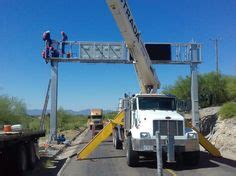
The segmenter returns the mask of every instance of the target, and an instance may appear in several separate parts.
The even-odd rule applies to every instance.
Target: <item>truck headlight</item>
[[[187,133],[187,138],[190,139],[197,139],[197,133]]]
[[[146,132],[141,132],[140,134],[140,138],[147,139],[147,138],[151,138],[150,133]]]

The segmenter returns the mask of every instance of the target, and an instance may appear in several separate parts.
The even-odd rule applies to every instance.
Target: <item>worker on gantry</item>
[[[42,57],[45,59],[52,57],[56,57],[56,58],[60,56],[60,54],[63,58],[63,56],[65,53],[65,43],[68,39],[68,36],[66,35],[64,31],[61,32],[62,38],[60,42],[51,39],[50,31],[47,31],[43,33],[43,41],[45,41],[45,48],[42,53]],[[61,53],[59,51],[59,44],[60,46]],[[47,61],[46,62],[47,64]]]
[[[62,37],[61,42],[61,51],[62,57],[65,53],[65,41],[68,41],[68,37],[63,30],[61,33]]]

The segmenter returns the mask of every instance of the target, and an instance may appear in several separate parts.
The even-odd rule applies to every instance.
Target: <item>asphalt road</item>
[[[121,150],[117,150],[113,147],[111,139],[109,139],[102,143],[91,155],[87,160],[76,160],[76,157],[71,158],[67,164],[64,168],[61,175],[66,176],[129,176],[150,176],[156,175],[156,162],[152,160],[145,159],[141,160],[138,166],[133,168],[126,165],[125,152]],[[236,163],[235,161],[223,158],[215,158],[211,156],[205,152],[201,152],[201,157],[199,165],[195,167],[186,167],[182,165],[166,164],[164,166],[164,175],[193,176],[236,176]],[[92,133],[87,133],[81,143],[85,143],[89,141]],[[79,145],[78,152],[83,146],[84,145]]]

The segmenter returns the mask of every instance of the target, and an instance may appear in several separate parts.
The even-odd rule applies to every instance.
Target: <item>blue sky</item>
[[[29,0],[0,0],[0,88],[0,94],[6,94],[17,97],[25,101],[29,109],[38,108],[42,108],[44,100],[47,85],[50,74],[50,67],[41,59],[41,51],[43,48],[42,33],[46,30],[50,30],[53,39],[60,39],[60,31],[64,30],[68,34],[69,40],[86,41],[123,41],[115,22],[104,0],[91,1],[73,0],[50,1],[42,0],[35,1]],[[129,4],[136,21],[138,28],[142,33],[142,37],[145,42],[187,42],[193,39],[203,44],[203,62],[199,67],[199,72],[204,73],[215,70],[214,55],[214,47],[209,38],[221,37],[219,58],[220,56],[220,69],[223,74],[236,75],[236,0],[230,0],[225,1],[217,0],[177,0],[179,1],[169,0],[130,0]],[[139,91],[139,87],[136,75],[132,65],[84,64],[75,63],[77,64],[59,64],[59,100],[58,104],[66,109],[80,110],[87,108],[99,107],[107,109],[116,109],[119,97],[122,97],[125,92],[135,93]],[[155,67],[162,86],[173,84],[178,76],[184,76],[189,75],[190,71],[189,66],[167,65],[156,65]]]

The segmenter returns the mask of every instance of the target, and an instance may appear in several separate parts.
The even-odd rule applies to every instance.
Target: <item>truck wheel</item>
[[[37,161],[36,152],[36,150],[34,142],[30,142],[27,147],[28,151],[28,160],[29,168],[32,169],[33,169]]]
[[[22,144],[21,144],[18,149],[18,152],[17,165],[19,172],[22,173],[26,171],[27,169],[28,164],[27,160],[27,156],[26,147]]]
[[[132,146],[131,136],[128,136],[127,141],[127,145],[126,154],[127,162],[128,166],[133,167],[137,165],[138,163],[139,157],[137,152],[135,151],[133,151]]]
[[[114,140],[114,145],[115,149],[122,149],[122,142],[119,138],[118,131],[116,128],[114,131],[114,136],[113,134]]]
[[[183,161],[185,165],[192,166],[198,165],[200,157],[200,151],[195,151],[193,152],[187,152],[183,153]]]

